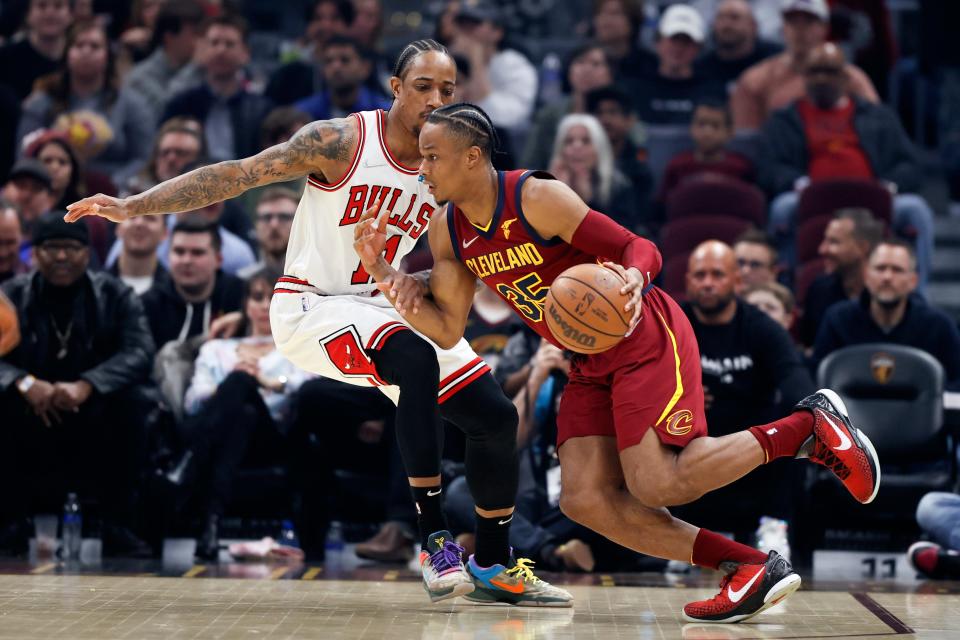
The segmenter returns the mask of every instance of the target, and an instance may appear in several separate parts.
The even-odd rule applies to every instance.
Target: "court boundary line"
[[[906,634],[912,634],[916,632],[887,609],[880,604],[865,592],[850,592],[850,595],[863,606],[894,631],[897,635]]]

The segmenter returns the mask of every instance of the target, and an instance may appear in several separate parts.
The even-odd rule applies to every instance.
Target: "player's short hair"
[[[916,251],[914,245],[900,238],[886,238],[880,240],[870,251],[868,258],[868,262],[881,246],[886,246],[902,248],[906,251],[909,257],[909,262],[911,269],[916,270],[917,264]]]
[[[222,242],[219,231],[219,225],[200,216],[195,214],[191,214],[178,221],[174,226],[171,232],[171,246],[172,244],[172,239],[177,233],[194,234],[207,234],[211,240],[211,246],[216,253],[220,253],[222,248]]]
[[[478,146],[488,158],[492,158],[499,145],[499,139],[494,126],[490,118],[482,108],[470,103],[456,103],[443,106],[433,111],[427,118],[427,123],[442,124],[448,127],[454,135],[458,137],[469,146]]]
[[[398,56],[393,72],[393,76],[403,79],[409,67],[418,56],[429,51],[436,51],[449,56],[450,54],[447,48],[435,40],[431,39],[421,39],[409,43],[401,52]]]

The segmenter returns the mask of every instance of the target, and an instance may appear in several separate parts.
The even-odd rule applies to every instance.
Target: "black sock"
[[[442,505],[442,490],[439,485],[432,487],[410,487],[418,514],[418,523],[422,548],[427,549],[427,539],[431,534],[449,529]]]
[[[482,567],[489,567],[495,564],[508,565],[510,554],[509,531],[513,515],[488,518],[476,514],[476,548],[474,556],[476,564]]]

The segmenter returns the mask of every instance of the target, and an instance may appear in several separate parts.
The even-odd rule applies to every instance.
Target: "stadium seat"
[[[696,215],[722,215],[745,219],[760,228],[766,227],[766,202],[762,193],[756,186],[719,174],[703,174],[684,182],[671,191],[666,202],[667,219],[671,220]]]
[[[823,239],[825,230],[832,218],[829,214],[806,219],[798,224],[796,239],[796,262],[801,265],[812,260],[819,258],[819,247]]]
[[[661,288],[678,301],[682,301],[686,299],[686,285],[685,278],[689,256],[691,252],[687,251],[673,256],[665,261],[662,271],[663,275],[662,279]]]
[[[860,179],[829,179],[813,182],[802,191],[799,199],[797,211],[797,225],[802,224],[803,220],[825,215],[832,215],[838,208],[861,207],[869,209],[889,226],[892,216],[892,198],[890,193],[879,181]]]
[[[659,188],[661,179],[667,165],[674,156],[681,152],[692,148],[693,143],[689,133],[689,128],[685,126],[669,125],[651,125],[646,127],[646,135],[647,162],[653,176],[655,188]]]
[[[802,307],[807,292],[812,282],[825,271],[823,260],[819,258],[815,258],[800,265],[796,270],[794,280],[794,291],[798,306]]]
[[[741,218],[718,215],[695,215],[667,222],[661,231],[660,249],[665,261],[677,255],[689,252],[702,242],[713,239],[719,240],[731,244],[745,231],[752,226],[749,222]]]
[[[861,537],[874,537],[870,544],[885,544],[893,548],[904,549],[904,542],[916,535],[915,509],[921,497],[930,491],[953,491],[956,479],[956,444],[949,442],[943,424],[944,372],[939,362],[926,352],[905,345],[875,343],[845,347],[832,353],[820,364],[817,374],[818,386],[834,389],[842,397],[854,425],[869,436],[881,460],[881,486],[874,503],[853,509],[852,500],[826,469],[811,466],[810,511],[805,525],[813,525],[809,541],[822,544],[827,530],[833,535],[842,530],[859,532]],[[854,536],[839,536],[845,540],[859,539]]]

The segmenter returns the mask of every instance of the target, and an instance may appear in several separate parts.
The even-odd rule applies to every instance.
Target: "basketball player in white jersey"
[[[399,56],[391,82],[395,102],[388,112],[372,111],[306,125],[288,141],[251,157],[206,166],[162,183],[141,194],[119,199],[99,194],[70,205],[65,219],[72,222],[93,214],[119,223],[133,216],[189,211],[237,196],[254,187],[309,176],[291,231],[284,276],[277,282],[271,308],[271,324],[277,347],[300,368],[351,384],[377,387],[397,404],[396,427],[399,445],[417,508],[423,549],[420,556],[425,588],[434,602],[462,595],[474,601],[536,606],[571,606],[572,595],[535,577],[526,559],[513,559],[508,539],[517,485],[516,410],[495,382],[486,365],[463,340],[450,350],[442,350],[409,328],[387,300],[382,297],[353,250],[354,227],[366,211],[390,211],[385,257],[395,268],[425,232],[437,205],[418,178],[420,130],[431,111],[454,100],[456,65],[444,47],[429,39],[410,43]],[[501,581],[493,588],[472,578],[461,561],[461,550],[448,532],[441,501],[440,463],[442,444],[441,414],[465,432],[467,479],[477,506],[476,564],[487,567],[502,565]]]

